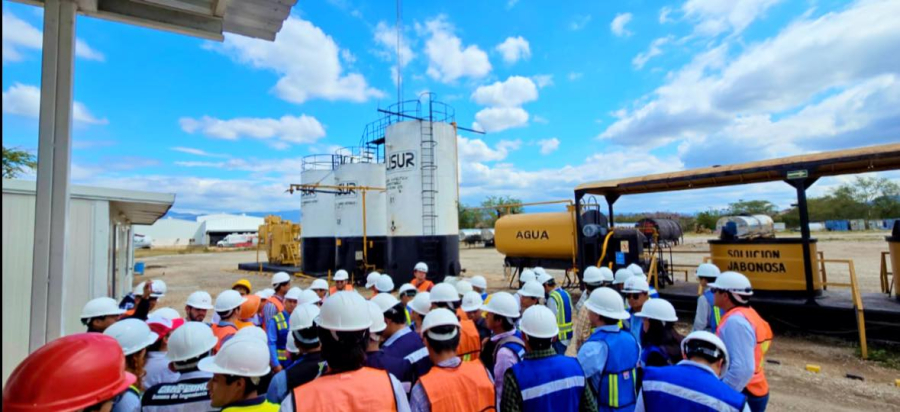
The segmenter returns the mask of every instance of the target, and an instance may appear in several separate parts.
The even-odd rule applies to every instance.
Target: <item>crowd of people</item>
[[[185,302],[183,316],[171,307],[156,308],[167,291],[163,280],[144,281],[119,303],[105,296],[86,303],[81,316],[87,332],[56,339],[28,356],[12,373],[3,394],[4,411],[46,410],[134,412],[141,411],[465,411],[765,411],[769,394],[762,361],[773,337],[770,327],[748,304],[754,290],[745,276],[703,263],[696,271],[704,290],[699,297],[693,332],[683,337],[674,327],[678,317],[672,304],[658,297],[640,266],[632,265],[614,272],[608,267],[587,267],[582,276],[583,292],[577,303],[544,268],[523,269],[518,291],[489,293],[485,277],[447,277],[438,285],[429,280],[427,264],[416,264],[412,281],[396,288],[392,276],[374,271],[367,276],[363,292],[355,289],[346,270],[338,270],[330,282],[316,278],[306,290],[291,285],[295,278],[282,271],[271,276],[271,288],[253,293],[251,283],[243,278],[214,298],[205,291],[194,291]]]

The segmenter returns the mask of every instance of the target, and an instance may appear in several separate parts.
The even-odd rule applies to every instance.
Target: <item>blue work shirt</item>
[[[737,313],[728,318],[726,322],[718,327],[719,336],[725,344],[729,355],[729,361],[722,379],[728,386],[740,392],[746,387],[753,375],[755,368],[755,348],[757,341],[754,328],[743,315]]]

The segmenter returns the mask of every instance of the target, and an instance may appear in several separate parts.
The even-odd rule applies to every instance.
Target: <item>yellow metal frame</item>
[[[896,281],[894,274],[888,270],[888,264],[887,257],[891,255],[889,251],[881,251],[881,264],[880,273],[881,289],[883,293],[890,295],[892,288],[892,283]],[[888,279],[889,275],[891,278],[890,282]]]
[[[829,285],[839,287],[849,287],[851,290],[851,295],[856,313],[858,330],[860,342],[861,356],[864,360],[868,358],[867,343],[865,328],[863,300],[862,302],[861,294],[857,280],[854,263],[852,259],[826,259],[822,258],[820,267],[824,269],[826,263],[836,264],[848,264],[850,283],[834,282],[828,282],[824,272],[822,279],[823,287]],[[820,251],[820,258],[823,256]]]

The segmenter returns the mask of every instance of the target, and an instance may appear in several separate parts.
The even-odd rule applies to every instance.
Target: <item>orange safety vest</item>
[[[464,361],[474,361],[479,360],[482,347],[479,333],[475,324],[473,321],[463,317],[460,321],[460,337],[459,344],[457,348],[457,355]]]
[[[746,388],[749,392],[755,396],[763,396],[769,393],[769,387],[764,372],[764,359],[773,338],[773,334],[770,325],[764,320],[759,315],[755,310],[749,307],[735,307],[722,316],[717,335],[721,337],[721,333],[723,326],[732,315],[736,313],[742,314],[749,322],[753,328],[756,338],[756,342],[754,354],[755,368],[753,375]]]
[[[230,325],[222,326],[216,325],[212,325],[211,327],[214,335],[217,337],[218,341],[213,351],[215,355],[218,352],[224,340],[228,337],[234,335],[238,331],[237,327]]]
[[[412,285],[416,287],[418,291],[423,292],[430,291],[434,285],[434,283],[433,282],[428,280],[420,281],[417,279],[413,279],[411,282]]]
[[[330,375],[324,375],[298,387],[293,390],[295,411],[397,411],[396,399],[388,372],[368,367],[364,367],[354,371]]]
[[[285,311],[284,307],[283,300],[276,296],[273,296],[269,298],[267,303],[272,303],[276,308],[276,313],[279,313]]]
[[[338,292],[336,286],[331,286],[329,292],[330,295],[333,295]],[[354,289],[353,288],[350,284],[346,284],[343,290],[344,291],[351,291]]]
[[[234,322],[237,327],[237,331],[247,327],[252,326],[256,326],[251,322],[249,322],[241,320],[237,320]]]
[[[431,404],[431,411],[435,412],[452,411],[478,411],[493,410],[495,403],[495,392],[494,387],[483,364],[477,358],[475,362],[462,362],[457,368],[450,368],[434,367],[420,379],[422,385]]]

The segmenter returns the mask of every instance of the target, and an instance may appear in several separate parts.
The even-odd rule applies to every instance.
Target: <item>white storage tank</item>
[[[411,280],[414,265],[421,260],[429,265],[428,279],[438,282],[445,276],[458,276],[460,271],[459,256],[457,135],[454,124],[425,120],[412,120],[388,125],[385,132],[385,154],[387,199],[388,253],[387,270],[398,284]]]
[[[717,222],[716,227],[716,233],[723,237],[723,230],[735,238],[747,238],[774,237],[775,228],[774,221],[767,215],[750,215],[748,216],[728,216],[720,218]]]
[[[386,195],[385,191],[370,190],[365,192],[356,189],[360,187],[385,188],[385,169],[383,163],[376,163],[374,155],[356,148],[340,149],[337,153],[338,164],[335,173],[336,185],[340,187],[335,196],[335,232],[337,247],[336,254],[337,268],[347,270],[355,274],[355,278],[361,279],[372,270],[384,270],[387,252],[386,241],[387,228]],[[365,195],[365,226],[363,222],[363,195]],[[367,247],[364,251],[364,234]]]
[[[334,189],[323,189],[319,190],[305,189],[301,191],[301,246],[302,272],[307,275],[318,276],[324,276],[335,270],[335,229],[336,225],[335,212],[335,198]],[[301,185],[311,185],[336,186],[334,170],[335,163],[333,155],[311,155],[303,158],[301,174]]]

